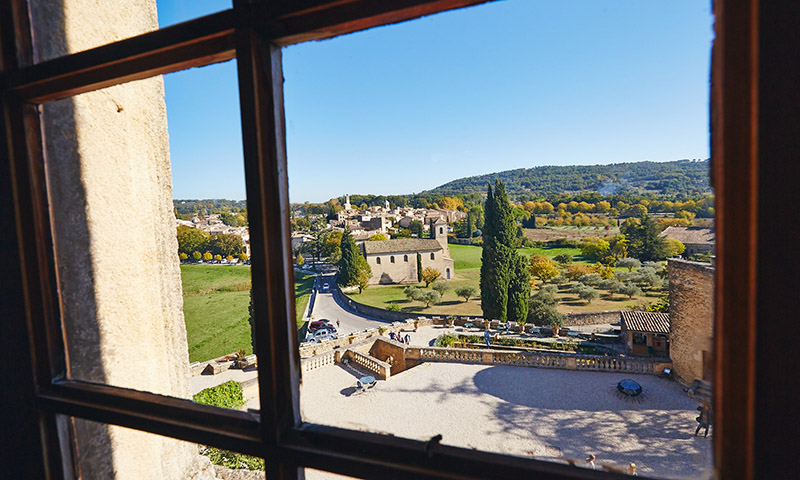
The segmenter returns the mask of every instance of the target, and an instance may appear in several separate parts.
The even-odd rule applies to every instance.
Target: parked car
[[[329,290],[329,284],[327,283],[323,283],[321,291],[324,292],[328,292]]]
[[[329,327],[333,328],[332,323],[325,319],[315,320],[309,323],[308,328],[308,332],[312,333],[322,328]]]
[[[320,343],[327,340],[337,339],[338,335],[334,332],[326,329],[315,332],[310,338],[306,340],[315,343]]]

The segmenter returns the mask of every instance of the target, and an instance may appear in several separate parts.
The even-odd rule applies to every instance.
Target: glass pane
[[[712,445],[695,419],[709,420],[713,288],[713,193],[709,185],[708,83],[712,17],[708,5],[515,1],[494,3],[324,41],[287,47],[283,55],[294,264],[314,278],[303,324],[301,408],[304,421],[427,440],[441,433],[442,443],[593,468],[670,478],[710,474]]]
[[[31,19],[34,41],[35,61],[40,62],[101,46],[213,13],[232,8],[232,0],[137,0],[119,0],[112,2],[98,2],[90,0],[65,0],[58,2],[32,2],[30,6]]]
[[[205,480],[231,478],[264,479],[264,459],[196,444],[137,430],[71,417],[61,417],[65,427],[72,431],[74,460],[82,478],[113,478],[117,480],[151,478],[165,480]]]
[[[43,105],[43,117],[48,183],[70,377],[186,398],[231,408],[241,408],[258,393],[249,319],[250,286],[249,245],[235,61],[124,84]],[[222,385],[212,392],[201,391]]]

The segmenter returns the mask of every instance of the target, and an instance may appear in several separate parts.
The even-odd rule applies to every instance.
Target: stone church
[[[419,255],[422,269],[430,267],[441,272],[440,279],[447,280],[453,279],[455,275],[454,262],[450,256],[447,240],[447,225],[442,222],[431,225],[435,238],[429,239],[406,238],[381,241],[367,241],[362,244],[362,250],[367,261],[372,270],[372,277],[369,282],[370,285],[385,284],[409,284],[418,282],[418,267],[417,256]]]

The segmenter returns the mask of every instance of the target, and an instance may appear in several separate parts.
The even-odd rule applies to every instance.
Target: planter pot
[[[248,364],[247,360],[237,360],[237,364],[238,368],[242,369],[246,368]]]

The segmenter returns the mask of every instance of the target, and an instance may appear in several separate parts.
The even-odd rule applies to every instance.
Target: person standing
[[[408,334],[406,334],[404,338],[405,344],[410,344],[410,335]]]
[[[487,348],[488,347],[490,346],[490,334],[488,328],[485,332],[484,337]]]
[[[704,437],[707,437],[710,425],[712,421],[712,414],[710,404],[704,403],[696,408],[700,411],[700,415],[695,419],[699,422],[695,432],[695,436],[698,435],[701,428],[705,429],[704,433]]]
[[[595,459],[596,459],[595,455],[591,454],[590,454],[588,458],[586,459],[587,467],[592,469],[596,469]]]

